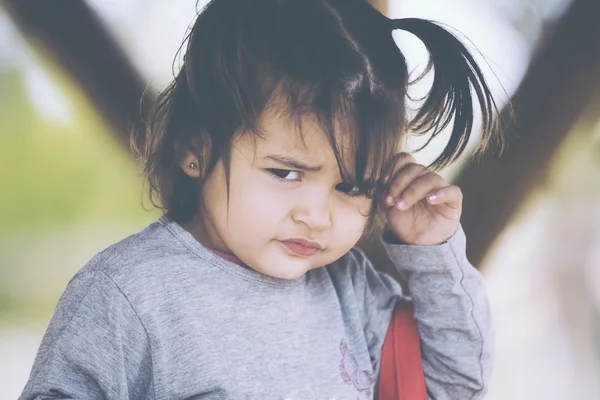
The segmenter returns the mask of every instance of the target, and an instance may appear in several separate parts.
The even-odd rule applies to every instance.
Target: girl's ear
[[[192,152],[188,151],[181,161],[180,166],[184,173],[189,176],[193,178],[200,178],[200,172],[199,163],[197,158]]]

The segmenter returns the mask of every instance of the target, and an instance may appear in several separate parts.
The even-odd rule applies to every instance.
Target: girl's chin
[[[288,256],[284,257],[278,257],[278,260],[274,261],[268,265],[263,266],[260,270],[254,269],[265,275],[275,278],[289,280],[297,279],[303,276],[308,271],[317,267],[305,259],[300,259]]]

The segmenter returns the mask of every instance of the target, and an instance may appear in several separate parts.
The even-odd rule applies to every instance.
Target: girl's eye
[[[356,197],[364,195],[364,192],[357,186],[347,183],[341,183],[336,186],[337,190],[347,195],[352,197]]]
[[[295,181],[300,180],[301,176],[301,172],[299,171],[288,170],[280,169],[269,169],[268,171],[277,178],[283,180],[291,181]]]

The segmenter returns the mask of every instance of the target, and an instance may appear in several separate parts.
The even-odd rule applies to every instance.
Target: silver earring
[[[196,169],[197,167],[197,165],[196,164],[192,162],[191,164],[190,162],[189,168],[192,169]]]

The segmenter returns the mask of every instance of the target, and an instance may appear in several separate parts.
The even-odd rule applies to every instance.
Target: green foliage
[[[158,214],[145,212],[142,206],[141,180],[138,176],[136,166],[127,153],[110,137],[108,129],[93,111],[83,96],[68,80],[56,73],[57,81],[71,102],[72,118],[68,121],[46,119],[37,112],[29,99],[22,74],[17,70],[0,71],[0,169],[0,235],[13,232],[93,220],[150,220]]]

